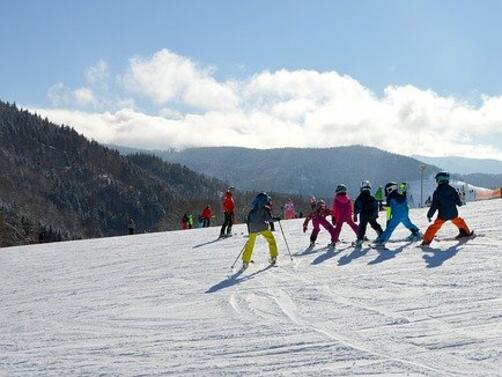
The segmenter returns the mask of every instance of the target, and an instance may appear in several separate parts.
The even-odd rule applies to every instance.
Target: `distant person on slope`
[[[256,196],[252,203],[252,208],[247,217],[247,223],[249,235],[249,238],[245,246],[242,258],[243,263],[242,268],[245,269],[249,266],[257,235],[262,235],[266,240],[268,242],[270,254],[270,264],[275,266],[278,254],[277,244],[272,232],[269,229],[269,224],[280,219],[278,218],[272,217],[270,208],[271,200],[267,193],[263,192]]]
[[[347,194],[347,188],[343,183],[337,186],[335,192],[335,196],[333,200],[331,212],[332,214],[332,221],[335,226],[334,233],[334,241],[335,243],[339,241],[339,237],[343,224],[346,223],[348,224],[357,236],[359,229],[357,225],[353,220],[353,206],[350,198]]]
[[[331,237],[331,242],[330,246],[335,245],[335,235],[333,226],[326,220],[327,216],[331,215],[331,211],[326,207],[324,200],[320,200],[316,202],[316,203],[312,211],[306,218],[303,224],[303,230],[304,234],[307,231],[309,222],[312,221],[313,227],[312,232],[310,236],[310,247],[313,247],[320,231],[320,224],[330,233]]]
[[[288,220],[289,219],[293,219],[296,217],[295,208],[294,204],[291,198],[288,198],[285,204],[284,205],[284,219]]]
[[[369,223],[379,237],[384,231],[377,221],[379,209],[379,205],[376,199],[371,194],[371,185],[369,181],[363,181],[360,190],[360,194],[356,199],[354,205],[354,219],[355,223],[359,214],[359,229],[356,244],[358,246],[362,245],[365,238],[365,235],[368,223]]]
[[[378,210],[381,211],[383,210],[384,194],[384,188],[381,186],[379,186],[376,191],[375,194],[375,198],[378,203]]]
[[[234,220],[235,212],[235,205],[232,192],[234,191],[234,187],[230,186],[228,189],[223,198],[224,221],[220,233],[220,238],[227,237],[231,236],[231,231]]]
[[[459,217],[457,207],[462,205],[462,203],[458,193],[453,187],[449,185],[450,174],[446,172],[440,172],[435,175],[436,182],[438,186],[433,194],[432,203],[427,215],[429,221],[430,223],[436,211],[438,211],[438,215],[434,223],[429,226],[423,238],[422,246],[429,246],[435,235],[446,221],[450,221],[459,229],[459,233],[456,238],[458,239],[471,236],[473,233],[469,229],[463,218]]]
[[[189,218],[187,213],[184,213],[181,220],[181,229],[185,230],[188,229],[189,229]]]
[[[128,223],[128,233],[129,235],[133,235],[135,232],[135,223],[132,217],[130,217]]]
[[[421,235],[418,227],[412,223],[409,217],[409,209],[407,203],[406,196],[400,193],[396,182],[390,182],[385,186],[385,190],[387,205],[391,212],[391,218],[383,233],[379,236],[375,242],[375,245],[380,246],[384,246],[391,236],[396,227],[401,223],[412,232],[412,233],[408,239],[413,240],[420,239]]]
[[[202,227],[209,227],[210,225],[210,221],[213,215],[212,212],[210,205],[207,205],[203,210],[201,214],[202,222]]]

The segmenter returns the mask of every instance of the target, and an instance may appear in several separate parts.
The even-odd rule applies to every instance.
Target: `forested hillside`
[[[59,126],[8,103],[0,102],[0,169],[2,176],[0,183],[0,246],[125,234],[129,217],[135,219],[137,232],[154,231],[179,228],[179,221],[184,212],[192,212],[196,215],[207,204],[214,206],[216,214],[220,216],[220,194],[228,187],[226,183],[198,174],[179,164],[168,164],[155,157],[146,155],[121,156],[118,152],[87,139],[68,126]],[[253,193],[236,193],[239,212],[237,218],[242,218]],[[277,196],[277,200],[285,200],[283,196]]]

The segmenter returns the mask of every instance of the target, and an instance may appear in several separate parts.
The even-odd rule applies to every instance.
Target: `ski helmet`
[[[371,183],[367,180],[361,182],[360,190],[361,192],[366,191],[371,191]]]
[[[252,204],[253,207],[262,207],[269,206],[271,203],[271,199],[269,195],[265,192],[262,192],[258,194],[253,201]]]
[[[401,193],[405,193],[408,189],[408,184],[404,182],[403,182],[399,184],[399,192]]]
[[[337,194],[341,193],[345,193],[347,192],[347,188],[346,185],[342,184],[339,184],[336,188],[335,193]]]
[[[227,190],[229,192],[234,192],[235,191],[235,187],[233,186],[229,186]]]
[[[449,173],[445,171],[440,171],[442,172],[438,172],[435,177],[437,185],[438,184],[444,182],[448,183],[450,178],[450,174]]]
[[[398,190],[398,185],[397,183],[392,181],[392,182],[387,183],[385,186],[385,191],[386,195],[390,195],[393,192]]]
[[[321,199],[322,200],[317,201],[317,205],[315,206],[319,209],[327,207],[326,206],[326,205],[325,201]]]

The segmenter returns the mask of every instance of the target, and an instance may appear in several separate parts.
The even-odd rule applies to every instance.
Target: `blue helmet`
[[[262,208],[266,206],[270,206],[271,204],[271,197],[265,192],[261,192],[255,197],[252,203],[252,207],[255,208]]]

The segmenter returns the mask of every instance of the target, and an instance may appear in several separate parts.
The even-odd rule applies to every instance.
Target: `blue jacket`
[[[391,217],[399,219],[403,218],[408,217],[409,210],[407,202],[406,196],[394,190],[387,198],[387,206],[389,206],[391,210]]]
[[[458,217],[458,212],[457,207],[462,205],[457,191],[451,186],[446,182],[440,184],[434,192],[431,206],[427,214],[427,218],[432,218],[438,209],[438,217],[443,220],[451,220]]]

